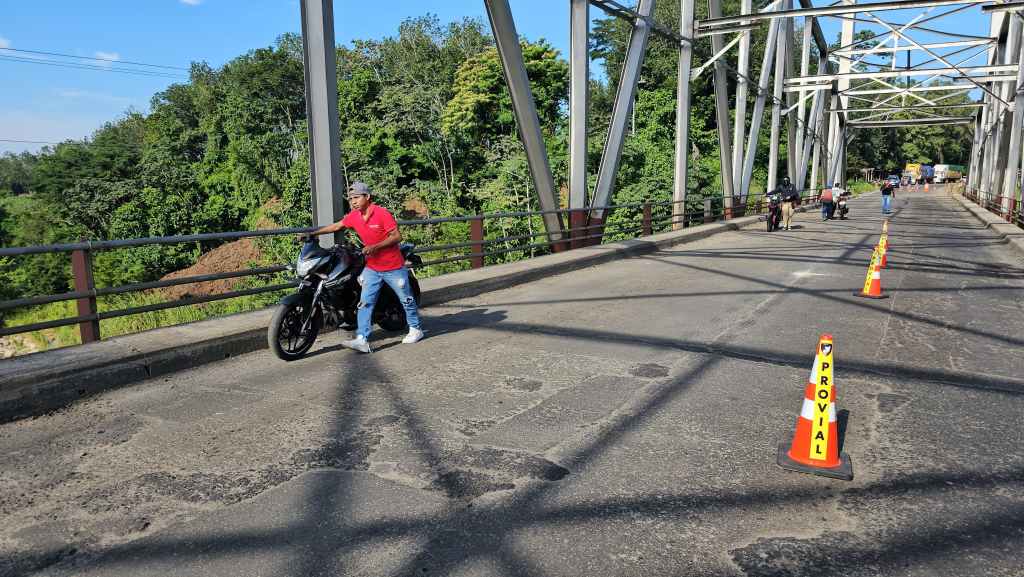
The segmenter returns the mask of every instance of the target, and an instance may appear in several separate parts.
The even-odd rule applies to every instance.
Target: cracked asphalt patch
[[[853,298],[881,224],[876,197],[855,200],[849,220],[823,223],[799,214],[800,229],[769,234],[752,228],[432,308],[423,317],[432,337],[409,347],[392,335],[375,334],[376,354],[358,355],[338,348],[343,332],[326,335],[309,358],[288,364],[258,352],[104,394],[49,415],[0,426],[0,576],[306,575],[611,575],[743,577],[885,576],[1020,576],[1024,560],[1024,382],[1020,378],[1020,352],[1024,338],[1024,264],[968,215],[940,194],[901,194],[890,232],[890,267],[883,272],[884,303]],[[847,412],[844,447],[854,461],[855,479],[849,483],[783,471],[774,463],[777,443],[790,441],[817,339],[824,332],[834,335],[838,408]]]

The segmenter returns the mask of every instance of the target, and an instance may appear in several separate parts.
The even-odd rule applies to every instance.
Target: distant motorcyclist
[[[788,176],[783,178],[781,184],[773,191],[781,196],[782,200],[781,210],[782,210],[783,223],[785,230],[790,230],[792,217],[800,199],[798,191],[793,186]]]

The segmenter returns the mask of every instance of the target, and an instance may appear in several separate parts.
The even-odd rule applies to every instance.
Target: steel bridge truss
[[[1012,199],[1016,193],[1024,127],[1024,10],[1024,2],[999,0],[891,0],[858,4],[856,0],[844,0],[817,7],[809,0],[775,0],[755,10],[752,0],[741,0],[739,15],[722,15],[721,0],[707,0],[708,19],[697,20],[694,0],[656,0],[680,2],[678,31],[654,20],[655,0],[638,0],[634,8],[614,0],[568,0],[570,14],[569,185],[570,230],[601,225],[606,216],[601,208],[610,204],[647,46],[653,33],[679,48],[676,112],[673,211],[675,227],[682,227],[687,197],[691,81],[711,69],[720,152],[722,199],[728,216],[734,203],[746,204],[766,107],[770,106],[767,190],[775,189],[777,176],[784,172],[799,190],[846,181],[846,148],[856,128],[962,124],[975,126],[968,185]],[[337,127],[332,0],[302,0],[314,215],[317,225],[340,218]],[[549,212],[560,206],[509,0],[484,0],[541,209]],[[589,85],[589,24],[592,5],[632,25],[594,190],[588,190],[587,156]],[[978,5],[992,17],[988,36],[963,34],[951,22],[956,15]],[[830,51],[817,19],[836,18],[841,22],[840,46]],[[564,240],[567,232],[556,211],[544,215],[550,241]],[[694,68],[693,44],[704,37],[710,38],[712,57]],[[752,55],[751,32],[764,23],[769,27],[764,52]],[[893,11],[920,11],[907,22],[892,22],[883,17]],[[778,167],[781,130],[787,131],[787,165]],[[949,99],[980,92],[982,100],[963,104]],[[751,78],[750,61],[755,56],[762,58],[759,78]],[[854,25],[862,24],[873,36],[855,39]],[[802,30],[799,46],[794,37],[797,19]],[[753,107],[748,116],[748,98],[753,94]],[[811,62],[812,40],[818,54]],[[736,87],[730,96],[730,75]],[[799,47],[799,71],[795,64]]]

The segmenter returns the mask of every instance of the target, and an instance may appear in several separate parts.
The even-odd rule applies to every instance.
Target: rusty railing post
[[[552,253],[558,253],[565,252],[573,248],[573,235],[570,229],[567,231],[563,230],[562,239],[551,244]],[[566,213],[566,219],[565,220],[567,228],[572,229],[572,211]],[[561,213],[556,213],[557,216],[561,225],[563,219]]]
[[[87,249],[77,249],[72,252],[72,270],[75,291],[92,293],[76,300],[78,316],[85,316],[96,315],[97,311],[91,256],[91,251]],[[79,323],[81,343],[84,344],[101,340],[99,321],[95,319]]]
[[[576,249],[586,245],[580,238],[586,236],[586,231],[582,228],[586,226],[587,218],[586,220],[587,213],[583,210],[570,210],[569,215],[570,238],[571,240],[570,249]]]
[[[653,234],[652,223],[652,206],[649,202],[645,202],[642,207],[643,211],[642,222],[642,232],[643,236],[649,236]]]
[[[470,220],[470,240],[474,243],[472,246],[472,252],[479,256],[474,256],[470,259],[472,268],[482,268],[484,265],[484,246],[483,242],[484,238],[483,216]]]

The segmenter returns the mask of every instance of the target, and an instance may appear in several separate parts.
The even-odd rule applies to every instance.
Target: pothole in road
[[[473,471],[455,470],[440,474],[430,485],[430,489],[444,491],[449,498],[472,500],[477,497],[490,492],[515,489],[515,485],[510,482],[502,482],[489,475]]]
[[[514,390],[529,392],[535,392],[541,389],[543,385],[542,381],[521,377],[514,377],[510,376],[506,378],[506,386]]]
[[[669,373],[669,368],[662,365],[650,363],[635,365],[629,371],[631,375],[643,378],[660,378],[667,377]]]
[[[443,490],[449,497],[470,500],[487,493],[514,489],[516,480],[527,479],[548,482],[557,482],[569,474],[569,470],[547,459],[526,453],[491,447],[480,447],[466,446],[459,449],[444,452],[430,463],[431,468],[438,473],[428,488],[432,490]]]

